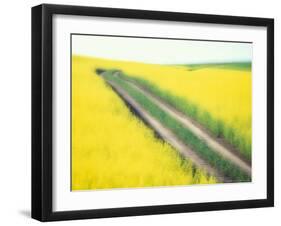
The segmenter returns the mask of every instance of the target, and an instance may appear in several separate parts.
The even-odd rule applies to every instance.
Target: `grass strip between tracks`
[[[171,116],[160,108],[147,97],[128,84],[127,82],[123,80],[119,77],[113,75],[114,71],[108,71],[103,74],[105,79],[113,82],[123,89],[136,101],[152,116],[158,120],[164,126],[169,129],[183,142],[190,147],[195,151],[212,166],[217,169],[234,182],[242,182],[251,181],[251,177],[250,177],[239,168],[229,161],[225,159],[206,145],[206,143],[193,134],[190,130],[181,125],[178,121]]]

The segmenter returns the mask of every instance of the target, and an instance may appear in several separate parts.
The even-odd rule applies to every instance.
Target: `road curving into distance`
[[[169,105],[158,97],[154,95],[146,89],[137,83],[121,77],[119,71],[111,72],[111,76],[121,79],[126,84],[139,92],[151,101],[155,105],[193,133],[197,137],[205,142],[215,152],[239,168],[251,178],[251,165],[230,147],[222,142],[211,134],[204,128],[200,125],[198,125],[190,118],[183,114],[173,107]],[[138,113],[137,115],[147,124],[164,140],[176,149],[185,157],[189,159],[197,166],[203,169],[211,175],[216,177],[219,182],[233,182],[233,180],[226,176],[207,161],[188,145],[180,140],[176,134],[171,130],[163,125],[158,119],[154,117],[132,97],[130,96],[128,92],[115,82],[105,76],[107,72],[106,70],[99,74],[104,77],[106,81],[131,109]]]

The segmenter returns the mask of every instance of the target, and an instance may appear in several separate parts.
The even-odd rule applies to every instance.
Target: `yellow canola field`
[[[107,86],[102,78],[95,74],[95,69],[101,65],[95,59],[73,56],[72,61],[72,190],[77,190],[119,188],[180,185],[214,183],[216,179],[208,177],[202,170],[197,170],[195,174],[192,173],[192,163],[189,161],[183,161],[176,151],[169,145],[154,137],[153,132],[131,113],[120,98]]]
[[[252,104],[252,91],[251,82],[252,80],[251,71],[234,70],[217,68],[212,67],[195,70],[187,70],[187,67],[179,66],[168,66],[148,64],[133,62],[107,60],[97,58],[92,58],[97,67],[108,69],[114,69],[118,68],[130,76],[144,79],[156,85],[162,90],[184,99],[198,108],[199,118],[203,119],[206,112],[216,121],[222,122],[224,129],[224,135],[233,145],[237,147],[242,154],[249,159],[251,158],[251,140],[252,132],[251,128],[252,112],[251,108]],[[214,123],[210,123],[211,128]]]

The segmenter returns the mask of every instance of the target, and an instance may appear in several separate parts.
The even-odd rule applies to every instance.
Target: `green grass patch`
[[[211,165],[223,173],[226,177],[231,178],[235,182],[240,182],[249,181],[252,179],[236,166],[211,149],[205,142],[201,140],[196,136],[188,129],[183,126],[175,119],[156,105],[148,98],[119,77],[112,76],[113,71],[109,71],[104,74],[104,79],[112,81],[121,87],[145,109],[155,118],[161,122],[165,127],[170,129],[182,142],[189,146]]]
[[[189,68],[191,70],[196,70],[206,68],[218,68],[223,69],[238,70],[247,71],[251,71],[252,66],[251,62],[235,62],[231,63],[215,63],[197,64],[190,64],[182,65],[180,66],[185,66]]]

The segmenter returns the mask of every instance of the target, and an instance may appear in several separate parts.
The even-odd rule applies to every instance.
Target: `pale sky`
[[[72,54],[81,55],[118,60],[134,61],[147,63],[164,64],[181,64],[204,63],[235,62],[248,61],[252,61],[252,44],[248,43],[213,42],[207,41],[176,40],[160,39],[138,38],[118,37],[83,35],[72,35]]]

